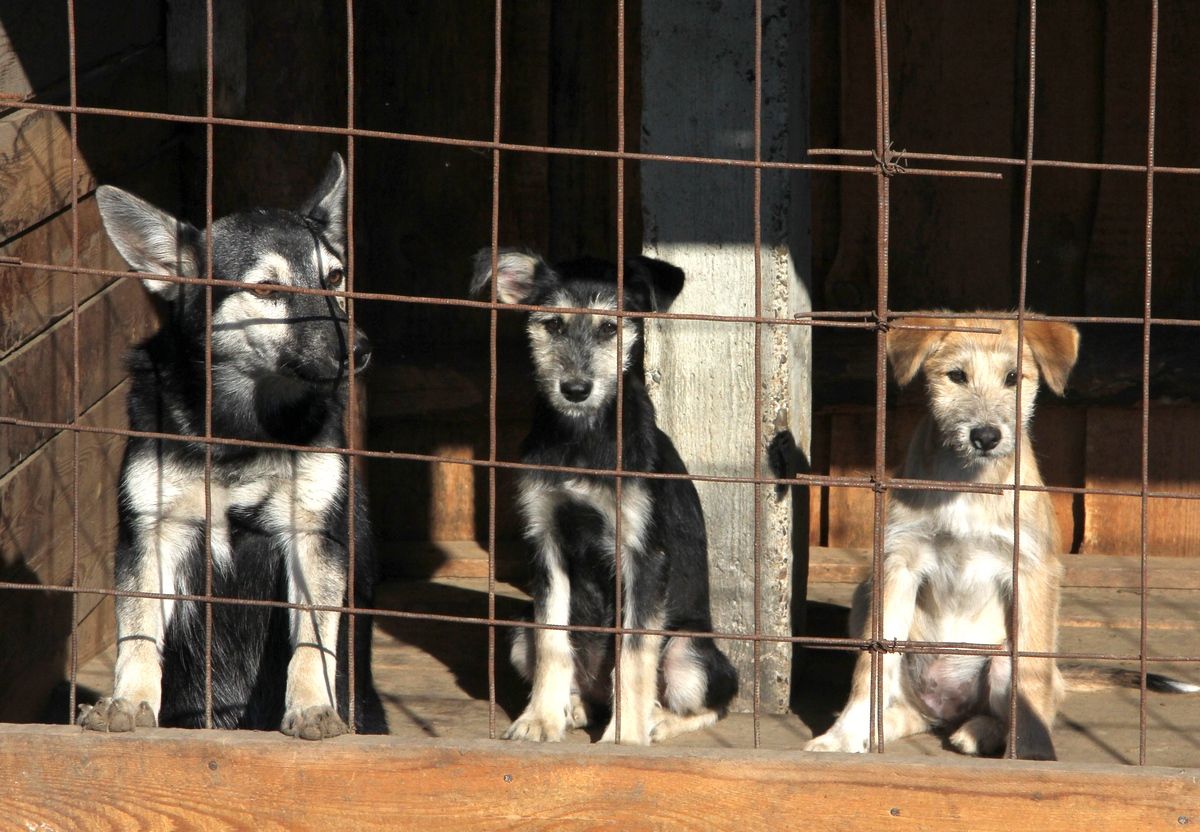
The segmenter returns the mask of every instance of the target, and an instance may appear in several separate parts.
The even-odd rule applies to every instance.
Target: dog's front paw
[[[148,701],[142,701],[136,705],[130,699],[104,697],[93,706],[80,705],[76,723],[86,730],[105,732],[130,732],[137,728],[156,728],[157,722],[153,709]]]
[[[567,725],[567,720],[565,712],[561,717],[547,715],[526,710],[504,733],[503,738],[509,740],[540,742],[558,742],[562,741]]]
[[[338,736],[347,733],[347,726],[333,707],[326,705],[303,708],[293,708],[285,713],[280,730],[287,735],[309,740],[319,740]]]
[[[574,728],[586,728],[589,723],[589,716],[587,706],[579,695],[573,693],[571,697],[571,707],[567,722],[569,727]]]
[[[868,744],[865,738],[855,738],[835,730],[830,730],[824,734],[809,741],[804,747],[804,751],[822,752],[864,753]]]
[[[651,745],[651,732],[649,726],[645,720],[628,720],[623,717],[621,722],[620,743],[627,745]],[[615,716],[609,723],[600,740],[601,743],[616,743],[616,721]]]

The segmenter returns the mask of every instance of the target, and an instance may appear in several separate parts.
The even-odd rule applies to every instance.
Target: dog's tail
[[[1138,671],[1120,668],[1112,668],[1089,664],[1078,664],[1064,663],[1059,666],[1068,690],[1079,692],[1104,690],[1116,688],[1139,688],[1141,684],[1141,675]],[[1200,686],[1156,673],[1148,673],[1146,679],[1147,689],[1153,692],[1169,694],[1191,694],[1200,693]]]

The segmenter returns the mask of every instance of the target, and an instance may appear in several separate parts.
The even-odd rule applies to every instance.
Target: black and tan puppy
[[[657,426],[643,376],[643,324],[641,318],[617,318],[616,266],[593,258],[550,266],[534,254],[504,249],[499,255],[495,283],[500,302],[591,309],[585,315],[536,310],[528,315],[527,332],[537,392],[532,429],[523,446],[525,463],[593,469],[614,469],[616,462],[618,372],[623,376],[623,468],[632,472],[686,474],[686,468],[670,439]],[[532,558],[535,621],[542,624],[612,626],[615,619],[615,477],[527,470],[520,473],[518,501]],[[711,633],[706,532],[699,496],[690,480],[624,478],[621,493],[622,627]],[[738,689],[735,669],[710,638],[623,635],[620,663],[620,742],[645,744],[715,723]],[[613,703],[614,638],[609,635],[539,629],[516,631],[511,655],[515,666],[533,684],[529,705],[504,735],[512,740],[559,741],[567,729],[587,725],[589,705]],[[684,272],[665,262],[635,256],[625,262],[624,306],[628,312],[664,309],[683,288]],[[483,294],[492,278],[490,249],[477,254],[473,290]],[[604,741],[617,740],[615,719],[604,732]],[[624,327],[620,353],[617,344],[618,327]]]

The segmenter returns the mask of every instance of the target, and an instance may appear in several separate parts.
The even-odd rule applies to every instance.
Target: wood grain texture
[[[37,584],[71,584],[73,568],[73,435],[62,431],[0,480],[0,580]],[[48,691],[69,673],[69,638],[72,620],[71,595],[34,589],[0,591],[0,720],[22,721],[39,717]],[[124,438],[83,432],[79,436],[79,585],[104,588],[112,587],[113,553],[116,541],[117,498],[116,485]],[[80,626],[79,657],[81,664],[106,649],[116,635],[111,600],[81,595],[78,614]],[[83,424],[125,428],[126,383],[117,387],[83,415]],[[101,605],[108,614],[91,615]]]
[[[1141,456],[1138,450],[1141,434],[1141,408],[1093,408],[1089,413],[1087,427],[1087,487],[1138,490],[1141,485]],[[1149,473],[1152,490],[1195,493],[1198,488],[1194,461],[1200,451],[1196,430],[1200,410],[1193,406],[1152,405],[1150,413]],[[1141,498],[1086,493],[1084,500],[1085,526],[1080,549],[1082,553],[1139,555],[1141,538]],[[1151,555],[1194,556],[1200,553],[1200,500],[1155,498],[1148,501],[1147,526],[1147,550]]]
[[[1027,828],[1086,828],[1093,831],[1176,829],[1200,807],[1200,778],[1194,770],[962,760],[949,764],[891,757],[693,750],[685,754],[656,749],[522,747],[486,741],[450,745],[357,737],[310,744],[266,734],[147,730],[134,735],[87,735],[74,728],[0,727],[0,814],[20,828],[265,829],[622,829],[766,830],[803,822],[804,827],[831,830],[874,828],[889,822],[912,828],[1011,830],[1015,817]]]
[[[129,346],[148,336],[157,327],[157,317],[150,299],[138,280],[122,279],[80,307],[79,323],[81,406],[85,410],[120,383],[125,377],[125,357]],[[0,362],[0,397],[5,415],[39,421],[68,421],[72,418],[73,354],[74,330],[69,316]],[[53,430],[2,425],[0,429],[0,472],[7,471],[51,437]]]

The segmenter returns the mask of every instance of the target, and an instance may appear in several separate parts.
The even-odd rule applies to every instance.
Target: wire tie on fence
[[[120,644],[124,642],[137,640],[148,641],[157,644],[157,640],[155,637],[142,634],[134,634],[123,636],[117,639],[117,644]]]
[[[887,334],[891,330],[892,326],[891,322],[885,317],[881,317],[875,313],[871,313],[869,322],[873,323],[876,332]]]
[[[908,172],[904,166],[906,150],[902,149],[898,151],[893,150],[892,142],[890,140],[881,157],[877,152],[871,154],[884,176],[891,176]]]
[[[883,481],[872,475],[870,479],[872,491],[875,493],[884,493],[887,491],[888,487]]]

